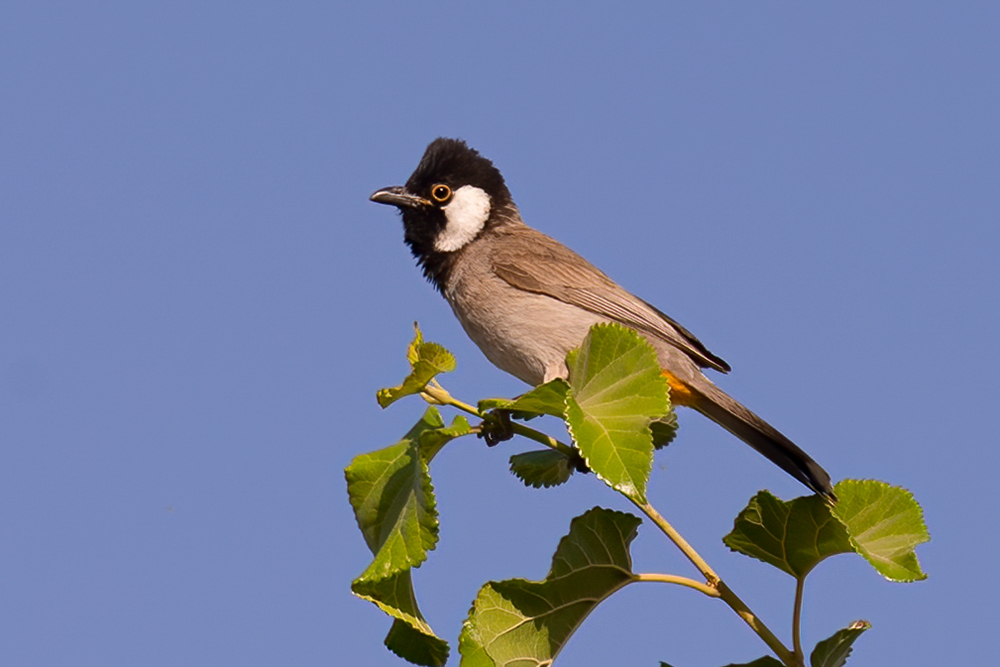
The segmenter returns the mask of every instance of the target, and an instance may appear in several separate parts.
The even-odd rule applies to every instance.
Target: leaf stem
[[[425,400],[434,404],[451,406],[482,419],[486,417],[476,407],[454,398],[450,393],[436,382],[432,382],[425,386],[421,393]],[[576,457],[576,449],[544,433],[517,422],[512,422],[511,426],[514,433],[533,440],[545,446],[558,451],[570,458]]]
[[[649,502],[641,503],[631,500],[653,523],[657,525],[694,565],[710,583],[720,580],[718,576],[707,563],[673,527]]]
[[[754,630],[782,662],[789,667],[801,667],[795,657],[773,633],[723,581],[719,580],[715,583],[722,599],[728,605]]]
[[[451,394],[437,383],[433,382],[426,385],[420,393],[422,397],[429,402],[440,405],[449,405],[473,415],[481,418],[483,416],[478,409],[469,404],[454,398]]]
[[[513,422],[511,425],[515,433],[524,437],[531,439],[552,449],[559,451],[568,457],[572,458],[577,455],[576,449],[546,434],[519,423]]]
[[[655,573],[640,573],[634,575],[636,581],[640,581],[657,582],[675,584],[688,587],[698,591],[710,597],[716,598],[720,597],[719,591],[714,587],[710,585],[685,577],[674,575]]]
[[[655,508],[647,502],[642,503],[630,499],[681,551],[703,575],[707,581],[707,586],[715,589],[719,597],[743,619],[747,624],[768,646],[783,663],[789,667],[796,667],[801,664],[797,659],[773,633],[721,579],[708,564]]]
[[[797,577],[797,581],[795,594],[792,626],[794,654],[798,664],[805,664],[804,653],[801,642],[801,619],[804,591],[805,575]]]

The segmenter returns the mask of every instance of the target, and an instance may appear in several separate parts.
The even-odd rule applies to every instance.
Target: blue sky
[[[445,386],[464,399],[518,394],[524,387],[487,363],[413,265],[396,215],[366,199],[377,188],[404,182],[428,142],[439,135],[463,137],[501,167],[527,222],[573,247],[626,286],[678,319],[735,368],[718,383],[797,441],[837,478],[877,478],[908,487],[923,505],[933,540],[918,551],[930,579],[910,586],[883,582],[859,557],[832,558],[809,578],[804,635],[810,645],[859,617],[873,622],[850,664],[985,664],[994,657],[997,537],[995,392],[1000,238],[1000,10],[993,3],[697,3],[501,3],[5,3],[0,9],[0,662],[10,666],[403,664],[380,645],[390,622],[348,589],[369,558],[348,506],[342,470],[354,455],[395,442],[424,409],[417,399],[380,411],[373,393],[402,379],[412,322],[456,353],[460,366]],[[415,577],[424,612],[435,629],[453,644],[477,587],[490,578],[542,578],[571,518],[594,506],[629,508],[592,477],[548,491],[527,490],[506,472],[507,455],[531,447],[514,441],[491,450],[463,439],[440,454],[433,469],[442,523],[441,543]],[[714,424],[683,411],[679,440],[657,458],[649,497],[780,636],[788,637],[793,582],[729,551],[719,541],[746,500],[761,487],[790,498],[804,489]],[[560,664],[715,666],[759,657],[765,648],[728,609],[685,589],[631,586],[598,609],[564,651]],[[637,569],[694,574],[650,526],[642,526],[634,551]]]

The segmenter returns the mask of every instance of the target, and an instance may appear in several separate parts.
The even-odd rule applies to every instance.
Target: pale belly
[[[591,326],[608,319],[549,297],[507,289],[503,299],[478,300],[465,298],[458,304],[454,298],[447,298],[467,334],[494,365],[531,385],[537,385],[567,374],[565,362],[566,354],[572,349],[580,346]]]

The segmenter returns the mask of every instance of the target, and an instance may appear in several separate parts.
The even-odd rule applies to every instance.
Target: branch
[[[781,661],[789,667],[796,667],[800,664],[795,657],[773,633],[721,579],[708,564],[655,508],[647,502],[641,503],[631,500],[653,523],[657,525],[706,578],[707,587],[714,588],[718,596],[744,620],[747,624],[768,646]]]
[[[433,382],[425,387],[420,395],[428,402],[439,405],[449,405],[482,419],[486,417],[476,407],[454,398],[451,394],[437,383]],[[578,456],[575,448],[560,441],[544,433],[517,422],[512,422],[511,426],[514,433],[533,440],[545,446],[558,451],[573,460]]]
[[[787,667],[797,667],[802,664],[797,658],[723,581],[689,543],[648,502],[642,503],[630,499],[685,555],[706,579],[706,585],[684,577],[669,575],[638,575],[640,580],[660,581],[690,587],[712,597],[720,598],[741,617]],[[484,415],[474,406],[456,399],[436,381],[431,381],[421,393],[425,400],[434,404],[451,406],[482,419]],[[512,423],[514,432],[572,457],[576,454],[576,449],[546,434],[519,423]]]
[[[640,573],[635,575],[635,581],[646,582],[656,582],[674,584],[691,588],[700,592],[710,597],[716,598],[720,597],[719,591],[713,586],[685,577],[674,575],[655,573],[648,573],[644,574]]]
[[[804,575],[797,578],[794,606],[792,630],[793,634],[793,646],[796,659],[800,664],[804,664],[804,654],[802,646],[800,633],[801,629],[801,619],[804,589],[805,577]]]

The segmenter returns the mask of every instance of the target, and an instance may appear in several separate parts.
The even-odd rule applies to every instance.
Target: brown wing
[[[591,264],[568,248],[551,238],[530,228],[518,226],[516,230],[498,232],[503,238],[493,245],[491,259],[493,269],[496,275],[515,288],[549,296],[619,322],[644,333],[661,339],[673,345],[687,354],[702,367],[708,367],[727,373],[731,368],[725,361],[713,354],[690,332],[653,306],[626,291]]]

